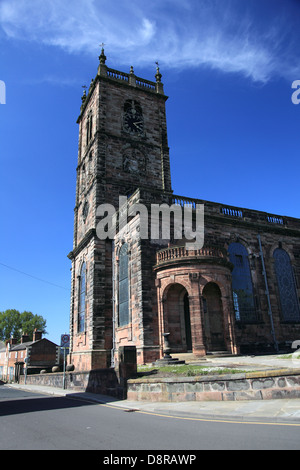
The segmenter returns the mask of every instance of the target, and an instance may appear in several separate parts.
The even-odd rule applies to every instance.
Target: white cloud
[[[85,52],[95,54],[99,51],[99,43],[104,42],[109,56],[124,64],[143,65],[158,59],[163,66],[175,68],[206,66],[226,72],[239,72],[255,81],[266,82],[275,75],[287,75],[299,70],[293,60],[291,42],[287,36],[286,18],[275,15],[264,23],[261,18],[259,10],[241,10],[241,1],[231,0],[222,0],[222,6],[215,0],[184,0],[153,0],[149,2],[138,0],[127,2],[123,0],[73,0],[69,2],[59,0],[3,0],[0,6],[0,25],[8,37],[16,39],[23,39],[60,47],[71,53]]]

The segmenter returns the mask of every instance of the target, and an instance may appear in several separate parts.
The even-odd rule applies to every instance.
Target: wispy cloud
[[[0,25],[7,36],[15,39],[40,42],[46,45],[55,45],[71,53],[83,52],[96,54],[99,49],[99,43],[106,42],[108,54],[120,63],[142,65],[158,59],[164,67],[177,68],[206,66],[226,72],[240,73],[255,81],[266,82],[275,76],[295,77],[295,73],[300,70],[295,57],[296,45],[300,38],[296,28],[291,27],[289,21],[293,22],[292,13],[287,7],[292,0],[285,0],[286,10],[272,11],[269,3],[269,11],[260,12],[260,6],[265,4],[265,0],[244,2],[233,0],[184,0],[152,0],[151,2],[115,0],[73,0],[71,4],[61,0],[3,0],[0,6]]]

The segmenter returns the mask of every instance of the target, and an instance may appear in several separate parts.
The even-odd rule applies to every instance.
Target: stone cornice
[[[96,237],[96,230],[97,229],[93,228],[86,233],[84,237],[80,242],[67,256],[70,260],[73,260],[77,255],[89,242],[95,235]]]

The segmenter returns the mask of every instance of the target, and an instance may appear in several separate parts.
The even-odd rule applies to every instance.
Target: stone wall
[[[102,394],[120,398],[124,398],[124,389],[120,385],[117,375],[114,369],[101,369],[97,370],[72,372],[66,372],[65,379],[65,389],[72,391],[78,391]],[[60,388],[63,388],[63,373],[48,373],[50,374],[28,375],[26,380],[26,384]],[[25,376],[20,376],[20,383],[24,384]]]
[[[159,402],[202,401],[224,401],[261,400],[283,398],[300,398],[300,369],[298,370],[284,370],[260,372],[254,372],[213,376],[190,377],[168,378],[155,379],[151,378],[132,379],[128,380],[127,397],[130,400],[143,400]]]

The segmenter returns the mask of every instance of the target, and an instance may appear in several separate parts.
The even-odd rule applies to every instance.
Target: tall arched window
[[[300,316],[299,301],[297,295],[295,280],[290,258],[287,252],[281,248],[277,248],[274,252],[273,255],[275,263],[275,271],[277,279],[280,298],[282,318],[284,321],[295,322],[300,322]]]
[[[83,263],[81,269],[79,280],[79,288],[78,309],[78,332],[82,332],[85,331],[85,322],[86,300],[86,265],[87,264]]]
[[[92,138],[93,132],[93,117],[91,111],[87,118],[86,127],[86,144],[87,146]]]
[[[253,322],[257,321],[257,316],[255,306],[252,281],[247,249],[240,243],[230,243],[228,250],[230,261],[234,266],[232,273],[232,283],[234,307],[236,320],[243,322]]]
[[[129,299],[128,264],[128,246],[125,242],[120,249],[119,258],[119,326],[126,326],[129,322]]]

